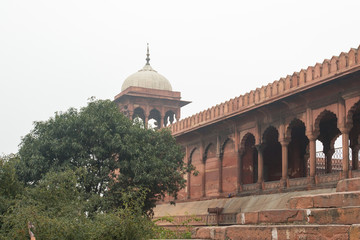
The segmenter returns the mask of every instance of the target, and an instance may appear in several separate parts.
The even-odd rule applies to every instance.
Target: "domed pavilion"
[[[179,92],[172,91],[172,87],[169,81],[150,66],[150,61],[149,46],[147,46],[147,53],[146,64],[142,69],[126,78],[121,88],[121,92],[115,96],[114,101],[118,106],[120,111],[133,120],[136,118],[140,118],[146,127],[150,120],[154,120],[154,127],[161,128],[166,126],[174,122],[174,120],[179,121],[180,117],[180,108],[190,103],[191,102],[181,100],[181,93]]]

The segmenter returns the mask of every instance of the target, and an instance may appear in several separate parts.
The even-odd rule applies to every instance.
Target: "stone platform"
[[[160,217],[167,208],[167,213],[174,216],[175,222],[179,222],[186,220],[195,226],[193,233],[193,237],[199,239],[217,239],[222,240],[229,239],[236,240],[245,239],[258,240],[269,239],[273,240],[290,239],[297,239],[336,240],[340,239],[353,240],[360,240],[360,178],[354,178],[340,181],[337,186],[337,192],[335,188],[329,189],[254,196],[226,199],[217,199],[205,201],[191,202],[178,204],[169,208],[162,204],[156,208],[156,217]],[[207,208],[214,208],[216,207],[224,208],[222,212],[214,221],[215,216],[207,213]],[[191,221],[195,216],[200,221]],[[166,223],[160,221],[159,224],[166,226]],[[220,226],[210,226],[219,223]]]

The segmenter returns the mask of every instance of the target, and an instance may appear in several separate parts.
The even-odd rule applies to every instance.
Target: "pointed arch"
[[[276,181],[281,179],[282,173],[282,154],[281,145],[278,140],[279,135],[278,131],[275,127],[271,126],[270,126],[264,131],[263,136],[264,149],[263,152],[263,161],[264,167],[263,171],[264,175],[264,181]]]
[[[306,130],[305,123],[298,118],[294,118],[290,123],[286,130],[286,136],[290,141],[288,147],[288,172],[289,178],[293,178],[306,177],[309,170],[307,169],[308,163],[309,154],[307,149],[308,149],[309,140],[305,134]]]
[[[253,134],[251,133],[246,133],[244,137],[242,139],[240,144],[241,160],[241,166],[239,166],[241,171],[241,182],[244,184],[249,184],[254,183],[257,181],[258,175],[258,160],[257,162],[258,153],[255,147],[255,138]]]
[[[348,122],[352,123],[353,121],[353,116],[360,111],[360,100],[354,104],[349,110],[347,114],[347,122]]]
[[[155,108],[154,108],[150,111],[148,119],[148,126],[156,129],[160,129],[162,126],[161,116],[160,111]]]
[[[137,118],[141,119],[143,122],[144,124],[145,122],[145,113],[144,109],[140,108],[142,107],[139,107],[135,108],[133,113],[132,120],[135,120]]]
[[[325,110],[319,114],[315,121],[315,130],[318,134],[317,139],[322,143],[323,147],[323,152],[325,156],[324,161],[325,169],[325,173],[332,173],[332,157],[335,151],[334,147],[334,143],[337,138],[341,135],[341,133],[337,126],[338,124],[338,119],[335,113],[328,110]],[[319,165],[319,163],[316,164]]]
[[[216,157],[216,151],[215,144],[211,143],[209,143],[206,147],[204,153],[204,161],[205,163],[207,159],[210,158]]]
[[[172,123],[176,120],[175,117],[175,113],[171,110],[170,110],[166,112],[164,118],[163,123],[164,121],[164,125],[165,127],[169,125],[170,124],[174,124]]]

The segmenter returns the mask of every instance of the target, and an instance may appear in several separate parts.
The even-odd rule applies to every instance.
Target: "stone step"
[[[295,223],[306,223],[307,215],[306,210],[302,209],[281,209],[279,210],[267,210],[255,212],[249,212],[241,213],[237,214],[237,224],[246,225],[268,224],[272,224]]]
[[[360,206],[360,191],[355,191],[353,192],[341,192],[331,193],[312,195],[308,195],[290,198],[288,202],[288,209],[300,209],[323,208],[339,207],[354,206]]]
[[[293,209],[271,210],[262,211],[254,212],[249,212],[241,213],[237,214],[236,224],[246,225],[273,224],[317,224],[321,225],[330,224],[355,224],[360,223],[360,206],[358,207],[328,208],[314,209]]]
[[[344,179],[338,182],[336,190],[338,192],[356,191],[360,191],[360,178],[352,178],[348,179]]]
[[[360,224],[358,225],[274,225],[270,226],[248,225],[237,225],[222,227],[201,227],[193,229],[193,238],[204,239],[210,239],[223,240],[227,239],[238,240],[287,240],[294,239],[298,240],[302,239],[313,240],[360,240]]]
[[[311,224],[317,224],[321,225],[330,224],[348,224],[348,225],[360,223],[360,207],[345,207],[341,208],[337,208],[315,209],[308,209],[307,212],[307,222]]]

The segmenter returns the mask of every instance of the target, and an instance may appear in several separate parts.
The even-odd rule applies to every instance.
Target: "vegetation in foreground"
[[[18,155],[0,157],[0,240],[16,240],[29,239],[29,228],[35,235],[37,240],[48,239],[137,239],[187,237],[189,233],[179,236],[175,233],[156,226],[151,220],[152,210],[156,201],[167,194],[175,196],[185,183],[183,175],[192,169],[184,164],[182,152],[167,129],[158,131],[142,128],[140,124],[134,124],[119,112],[115,104],[109,101],[94,100],[79,111],[71,109],[64,113],[56,113],[54,117],[44,122],[35,122],[33,130],[23,138]]]

